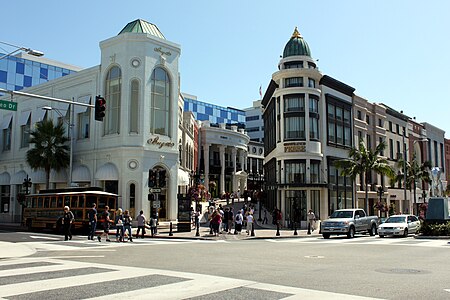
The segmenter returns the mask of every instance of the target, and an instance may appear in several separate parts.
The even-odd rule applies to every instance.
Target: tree
[[[69,146],[66,144],[71,140],[64,134],[66,133],[62,122],[55,126],[51,120],[44,120],[36,124],[36,128],[30,134],[30,143],[34,143],[34,148],[29,150],[28,151],[26,157],[27,162],[33,170],[44,169],[46,176],[46,190],[49,186],[50,173],[52,169],[57,171],[68,167],[70,158],[69,151]]]
[[[363,141],[360,140],[359,147],[354,147],[350,149],[348,158],[339,160],[335,162],[335,166],[339,169],[341,169],[341,176],[350,176],[351,180],[355,180],[357,176],[362,175],[363,179],[365,194],[365,210],[368,211],[368,188],[370,177],[370,172],[374,171],[378,174],[394,177],[395,175],[393,168],[391,167],[386,159],[380,156],[386,147],[384,142],[379,143],[375,150],[367,149]]]
[[[416,198],[416,193],[417,181],[423,181],[431,184],[430,174],[431,164],[429,161],[426,161],[421,164],[418,163],[415,153],[411,161],[406,161],[406,186],[410,191],[413,187],[414,202],[414,206],[417,203]],[[405,162],[402,158],[397,164],[399,169],[401,170],[396,177],[396,180],[401,184],[404,179]]]

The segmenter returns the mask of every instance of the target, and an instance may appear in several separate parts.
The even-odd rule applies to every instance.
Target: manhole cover
[[[428,271],[413,269],[394,268],[390,268],[392,269],[380,269],[376,270],[377,272],[393,274],[424,274],[429,273]]]
[[[310,256],[305,256],[305,258],[314,258],[319,259],[324,258],[324,256],[312,255],[308,255]]]

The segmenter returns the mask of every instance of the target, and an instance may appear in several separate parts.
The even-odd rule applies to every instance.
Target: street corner
[[[32,255],[36,253],[36,249],[28,245],[21,244],[9,242],[4,242],[0,241],[0,259],[23,257]]]

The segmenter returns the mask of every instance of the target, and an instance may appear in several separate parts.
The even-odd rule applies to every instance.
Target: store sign
[[[157,148],[167,147],[171,148],[174,147],[175,144],[171,141],[164,142],[160,140],[158,136],[156,136],[156,137],[148,139],[147,142],[147,143],[151,145],[155,145],[159,147]]]
[[[8,110],[13,111],[17,111],[17,103],[15,102],[0,100],[0,109]]]
[[[304,142],[294,142],[292,143],[285,143],[284,146],[284,152],[288,153],[289,152],[306,152],[306,143]]]

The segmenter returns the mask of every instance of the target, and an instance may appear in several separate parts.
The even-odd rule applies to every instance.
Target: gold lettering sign
[[[160,149],[165,146],[165,147],[169,147],[172,148],[175,144],[172,142],[171,141],[165,142],[160,141],[158,135],[157,137],[148,139],[147,142],[148,144],[152,145],[156,145]]]
[[[286,143],[288,144],[284,144],[284,152],[306,152],[306,143]]]

